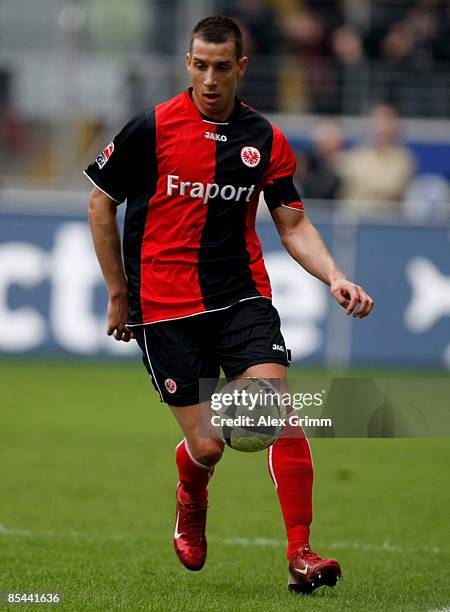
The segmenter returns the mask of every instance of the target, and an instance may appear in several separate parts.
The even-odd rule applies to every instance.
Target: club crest
[[[257,167],[261,160],[261,155],[258,149],[250,146],[242,147],[241,154],[241,159],[243,163],[247,166],[251,168]]]
[[[164,383],[167,390],[170,394],[174,394],[176,392],[177,388],[176,382],[172,379],[169,378],[165,380],[165,383]]]

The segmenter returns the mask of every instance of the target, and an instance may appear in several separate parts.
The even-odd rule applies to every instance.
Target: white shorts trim
[[[149,322],[140,323],[136,324],[127,324],[127,327],[135,327],[151,325],[157,323],[170,321],[183,319],[199,315],[206,314],[213,312],[221,311],[230,308],[236,304],[246,301],[256,299],[267,299],[270,301],[272,300],[266,296],[254,296],[250,297],[241,299],[236,302],[225,307],[209,310],[202,311],[179,317],[165,319]]]
[[[160,388],[157,381],[153,368],[150,358],[148,350],[147,340],[145,330],[143,334],[144,335],[144,339],[145,349],[147,357],[151,371],[153,379],[157,388],[162,402],[166,402],[165,401]]]

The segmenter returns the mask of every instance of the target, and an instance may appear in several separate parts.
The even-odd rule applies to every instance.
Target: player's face
[[[234,106],[234,100],[238,79],[242,77],[247,65],[248,59],[244,57],[238,60],[235,51],[235,42],[231,40],[223,43],[208,43],[196,37],[193,41],[191,53],[187,53],[187,68],[192,80],[194,101],[199,110],[204,114],[218,121],[224,121],[231,113]]]

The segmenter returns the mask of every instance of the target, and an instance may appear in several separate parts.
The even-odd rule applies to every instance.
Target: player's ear
[[[191,54],[188,52],[186,55],[186,64],[188,72],[190,72],[191,63],[192,61]]]
[[[238,75],[240,79],[245,73],[248,63],[248,57],[244,56],[238,60],[239,69],[238,70]]]

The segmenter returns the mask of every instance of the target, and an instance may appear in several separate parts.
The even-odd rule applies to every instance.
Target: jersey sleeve
[[[148,119],[148,111],[131,119],[115,137],[111,143],[97,156],[96,160],[85,169],[84,173],[94,185],[118,203],[123,203],[138,186],[141,177],[137,175],[137,169],[140,165],[139,160],[149,156],[148,148],[151,142],[151,123]]]
[[[264,198],[271,213],[275,209],[281,206],[296,210],[300,212],[304,212],[304,205],[294,184],[293,178],[296,168],[296,160],[293,152],[283,133],[275,126],[273,126],[273,141],[270,165],[264,181],[263,192],[264,190]]]

